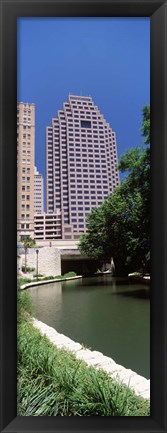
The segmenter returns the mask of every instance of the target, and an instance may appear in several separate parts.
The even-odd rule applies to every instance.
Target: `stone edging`
[[[101,369],[108,373],[111,377],[122,383],[126,385],[133,390],[135,394],[146,399],[150,399],[150,381],[130,369],[127,369],[122,366],[117,364],[112,358],[105,356],[100,352],[96,351],[92,351],[88,349],[84,349],[81,344],[73,341],[69,338],[59,333],[53,328],[38,320],[32,317],[32,322],[34,327],[38,329],[42,335],[46,335],[49,340],[58,348],[68,350],[74,353],[77,359],[82,360],[86,362],[88,366],[91,366],[97,369]]]
[[[65,281],[72,280],[80,278],[82,278],[82,275],[77,276],[58,279],[57,277],[57,279],[53,279],[49,280],[38,281],[27,283],[23,285],[21,285],[20,289],[22,290],[35,286],[42,285],[55,282],[60,282]]]

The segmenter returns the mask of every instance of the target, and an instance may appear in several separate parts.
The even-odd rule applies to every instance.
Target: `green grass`
[[[20,284],[21,285],[22,285],[32,282],[32,279],[24,277],[20,277],[22,278],[18,278],[18,280]]]
[[[17,288],[17,321],[18,323],[22,323],[22,321],[24,321],[28,320],[28,319],[33,312],[33,306],[32,301],[28,293],[25,290],[24,292],[20,291],[20,284],[18,281]]]

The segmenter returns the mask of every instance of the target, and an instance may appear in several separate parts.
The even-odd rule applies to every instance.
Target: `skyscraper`
[[[32,237],[34,236],[34,152],[35,130],[35,105],[21,102],[17,104],[17,232],[18,240],[22,240],[24,236],[28,235]]]
[[[62,239],[78,239],[80,235],[86,231],[86,215],[95,207],[99,207],[104,201],[114,190],[119,183],[119,174],[116,166],[118,162],[116,140],[116,135],[93,102],[91,97],[69,95],[68,101],[63,104],[63,109],[59,110],[57,118],[52,118],[52,125],[47,127],[46,132],[46,184],[47,213],[54,213],[58,210],[61,210],[62,226]]]
[[[44,211],[44,193],[43,182],[43,178],[42,174],[39,173],[36,167],[34,167],[34,214],[42,214]]]

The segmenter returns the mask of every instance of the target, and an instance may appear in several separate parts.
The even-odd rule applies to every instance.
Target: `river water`
[[[150,311],[149,288],[142,284],[130,284],[120,279],[116,280],[109,275],[101,276],[48,284],[34,287],[28,290],[31,295],[34,305],[34,317],[50,326],[75,341],[81,343],[88,348],[99,351],[112,358],[118,363],[133,370],[146,378],[150,378]]]

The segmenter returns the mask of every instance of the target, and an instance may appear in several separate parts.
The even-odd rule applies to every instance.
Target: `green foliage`
[[[18,280],[20,284],[21,285],[22,285],[32,282],[32,279],[24,277],[19,278]]]
[[[33,239],[29,236],[24,236],[23,241],[24,248],[25,252],[25,264],[24,271],[26,274],[27,270],[27,253],[28,249],[33,247],[37,244],[36,243],[35,239]]]
[[[102,271],[99,269],[97,269],[95,273],[96,274],[102,274]]]
[[[17,322],[20,323],[23,321],[28,319],[29,315],[31,315],[33,311],[33,305],[30,297],[28,293],[20,290],[20,284],[18,281],[17,288]]]
[[[145,144],[150,144],[150,106],[144,106],[143,109],[143,122],[141,130],[142,130],[142,134],[145,138],[144,140]]]
[[[25,249],[31,248],[35,246],[36,244],[36,243],[35,239],[33,239],[29,236],[25,236],[23,240],[23,244]]]
[[[135,269],[139,269],[144,262],[149,270],[150,248],[150,148],[141,147],[130,150],[120,157],[119,171],[128,173],[126,179],[122,181],[120,185],[113,193],[103,204],[100,208],[93,209],[87,218],[87,233],[81,236],[80,241],[79,248],[82,253],[92,257],[104,260],[113,257],[118,272],[122,267],[126,273]],[[146,143],[149,143],[149,115],[150,111],[149,107],[144,107],[143,112],[143,124],[142,128]]]
[[[70,271],[70,272],[64,274],[63,277],[66,278],[75,277],[77,275],[74,271]]]
[[[87,215],[87,229],[88,231],[86,235],[81,235],[80,239],[79,248],[82,253],[93,258],[101,258],[106,257],[107,253],[107,236],[105,226],[105,219],[104,208],[103,206],[101,207],[92,209],[91,213]]]
[[[59,275],[57,276],[46,276],[42,278],[42,281],[49,280],[58,279],[63,277]]]
[[[28,272],[32,272],[36,269],[32,267],[27,267],[25,270],[25,266],[22,266],[22,272],[26,272],[24,271]]]
[[[31,323],[24,322],[19,325],[18,330],[18,416],[150,416],[150,402],[136,396],[128,387],[119,384],[111,380],[105,372],[96,370],[87,366],[84,362],[77,360],[72,353],[58,349],[51,344],[45,336],[41,336],[38,330],[34,329]]]

